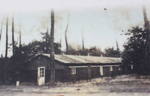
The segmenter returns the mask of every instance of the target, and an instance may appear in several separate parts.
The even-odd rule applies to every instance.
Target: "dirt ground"
[[[101,78],[94,79],[90,81],[79,81],[75,83],[57,83],[56,87],[41,86],[29,85],[27,85],[23,84],[18,87],[14,86],[7,86],[1,85],[0,88],[0,96],[150,96],[150,76],[146,76],[128,75],[124,75],[122,76],[118,76],[113,78],[109,77]]]

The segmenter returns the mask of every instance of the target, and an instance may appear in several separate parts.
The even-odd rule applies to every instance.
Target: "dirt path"
[[[48,86],[44,86],[40,87],[36,86],[28,86],[22,85],[18,87],[12,86],[0,86],[0,96],[150,96],[150,76],[138,76],[138,77],[135,75],[124,75],[122,76],[118,76],[115,78],[100,78],[94,79],[90,81],[82,81],[74,83],[58,83],[57,86],[52,88],[48,88]]]

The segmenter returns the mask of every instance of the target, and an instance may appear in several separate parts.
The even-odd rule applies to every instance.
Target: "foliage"
[[[45,41],[43,43],[45,47],[45,49],[43,49],[47,52],[45,53],[50,52],[50,34],[48,34],[48,30],[46,33],[41,33],[43,41]]]
[[[71,46],[69,46],[68,54],[75,55],[81,55],[85,56],[89,55],[94,56],[99,56],[103,55],[103,53],[100,48],[95,47],[95,46],[88,49],[86,48],[82,49],[80,48],[76,49]]]
[[[90,55],[95,56],[99,56],[103,55],[103,53],[99,47],[98,49],[95,45],[94,47],[91,47],[88,52]]]
[[[123,60],[123,65],[126,70],[125,66],[132,65],[134,65],[134,72],[139,73],[144,73],[144,74],[146,73],[144,62],[144,53],[146,38],[146,33],[143,28],[136,26],[137,27],[132,27],[125,35],[129,36],[127,43],[124,46],[124,51],[122,56]]]
[[[105,56],[108,57],[120,57],[121,53],[119,49],[117,50],[116,51],[113,47],[111,48],[106,48],[105,51]]]
[[[46,46],[44,45],[46,45],[44,41],[34,41],[30,43],[27,45],[25,45],[21,48],[26,50],[24,50],[24,53],[28,53],[26,54],[31,55],[39,53],[45,53],[49,54],[49,51],[47,51]],[[62,46],[58,43],[54,43],[54,48],[55,46],[54,50],[55,48],[55,53],[58,54],[62,53],[61,52],[60,47]],[[50,51],[50,48],[49,49]]]

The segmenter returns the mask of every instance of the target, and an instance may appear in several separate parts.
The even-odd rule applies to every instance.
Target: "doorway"
[[[45,67],[38,67],[37,76],[37,82],[39,86],[46,84],[45,83]]]

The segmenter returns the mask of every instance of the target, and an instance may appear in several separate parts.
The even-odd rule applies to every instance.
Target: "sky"
[[[150,3],[148,0],[4,0],[0,0],[0,23],[3,24],[3,30],[2,39],[0,42],[0,54],[4,54],[5,46],[5,26],[4,26],[7,15],[9,19],[9,37],[10,37],[9,41],[11,44],[11,19],[13,15],[15,19],[15,40],[18,41],[18,33],[20,29],[22,33],[22,42],[26,44],[35,40],[41,40],[41,32],[46,32],[47,28],[50,30],[50,12],[52,8],[55,10],[55,41],[58,42],[62,41],[62,50],[65,50],[65,45],[64,34],[67,24],[69,24],[68,33],[68,41],[72,46],[76,47],[82,43],[82,36],[84,37],[85,47],[87,48],[95,46],[104,50],[105,48],[112,47],[116,48],[116,41],[117,41],[121,50],[123,50],[123,45],[127,40],[127,36],[123,35],[129,28],[140,25],[141,27],[143,24],[143,19],[142,6],[145,5],[148,13],[148,19],[150,15],[149,11],[150,9],[148,6]],[[8,53],[11,54],[11,49]]]

